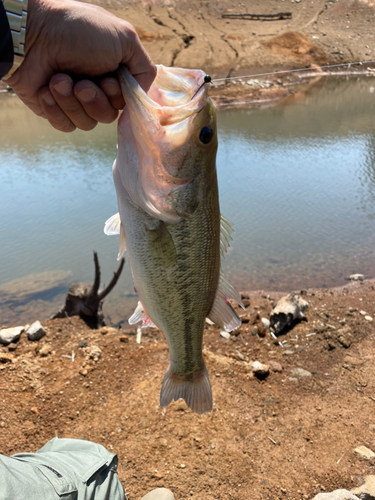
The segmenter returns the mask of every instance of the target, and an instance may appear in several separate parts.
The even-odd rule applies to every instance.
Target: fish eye
[[[209,126],[205,126],[200,130],[199,137],[200,143],[207,144],[210,142],[213,137],[214,133],[213,129]]]

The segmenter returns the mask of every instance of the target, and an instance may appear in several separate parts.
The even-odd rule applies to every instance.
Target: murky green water
[[[219,137],[218,172],[222,213],[234,223],[236,231],[232,247],[224,262],[225,271],[239,289],[283,290],[344,284],[346,275],[356,272],[375,277],[375,78],[358,79],[319,81],[303,94],[296,94],[290,101],[267,109],[231,110],[219,112]],[[0,94],[0,186],[0,285],[33,273],[62,270],[61,280],[36,291],[28,284],[31,293],[18,299],[7,300],[0,287],[0,324],[12,324],[44,318],[62,305],[68,281],[92,281],[94,271],[92,257],[93,248],[99,253],[103,282],[108,283],[117,264],[118,237],[106,237],[103,232],[104,221],[117,211],[111,168],[116,152],[116,125],[101,126],[89,133],[79,132],[67,135],[55,131],[43,120],[37,118],[22,105],[15,96]],[[119,283],[105,303],[107,318],[115,324],[127,318],[136,302],[129,270],[127,266]],[[74,279],[65,275],[70,270]]]

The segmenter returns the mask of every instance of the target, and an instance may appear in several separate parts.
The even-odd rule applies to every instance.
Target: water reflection
[[[345,276],[357,271],[375,277],[374,223],[375,209],[375,171],[374,78],[342,80],[321,80],[305,91],[303,96],[269,109],[231,110],[219,112],[219,139],[218,172],[222,213],[235,224],[234,242],[224,262],[224,269],[239,289],[290,289],[343,284]],[[55,131],[44,121],[34,116],[13,95],[0,95],[0,129],[3,133],[0,148],[0,284],[34,273],[56,270],[71,271],[77,282],[93,280],[92,249],[98,250],[104,281],[109,281],[116,266],[118,237],[105,237],[103,230],[104,221],[117,211],[111,168],[116,152],[116,125],[102,126],[89,133],[77,132],[67,135]],[[36,298],[28,304],[6,309],[0,304],[1,323],[39,319],[55,311],[64,302],[64,292],[49,302]],[[106,303],[105,311],[115,324],[129,315],[136,301],[128,267]]]

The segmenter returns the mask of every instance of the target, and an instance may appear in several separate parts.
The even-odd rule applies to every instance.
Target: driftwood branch
[[[282,13],[268,14],[261,14],[239,13],[230,13],[222,14],[221,18],[232,19],[252,20],[257,21],[265,21],[286,20],[292,18],[292,12],[280,12]]]
[[[66,301],[64,307],[54,314],[51,318],[60,318],[78,315],[92,328],[97,328],[105,325],[102,309],[104,299],[112,290],[116,284],[120,276],[126,259],[122,259],[119,267],[108,286],[103,289],[99,294],[101,272],[97,254],[94,250],[95,277],[93,283],[77,283],[70,285],[69,290],[66,297]]]
[[[125,260],[126,259],[122,258],[121,261],[120,265],[117,271],[115,272],[113,277],[111,281],[105,289],[99,293],[99,301],[103,301],[106,296],[110,293],[116,284],[121,274],[122,270],[124,266]]]

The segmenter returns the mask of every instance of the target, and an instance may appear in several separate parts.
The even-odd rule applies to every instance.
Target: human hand
[[[78,128],[90,131],[98,122],[109,123],[117,119],[118,111],[125,105],[117,78],[108,74],[115,72],[121,62],[126,64],[130,72],[144,89],[148,90],[156,74],[156,68],[141,43],[132,25],[99,7],[71,0],[29,0],[28,17],[25,48],[25,59],[17,70],[6,82],[34,113],[47,119],[57,129],[64,132],[70,132]]]

